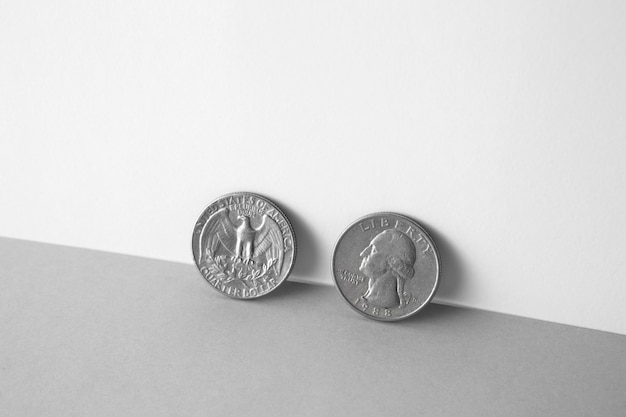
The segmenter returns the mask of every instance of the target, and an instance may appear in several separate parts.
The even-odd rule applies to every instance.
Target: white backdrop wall
[[[0,2],[0,235],[127,253],[191,263],[190,241],[193,224],[205,205],[223,193],[246,190],[262,193],[283,205],[298,233],[299,259],[292,279],[330,284],[330,252],[340,233],[354,218],[385,209],[411,215],[430,229],[442,252],[445,275],[435,300],[626,334],[625,180],[626,88],[626,3],[618,1],[483,1],[479,2],[355,1],[61,1]],[[46,262],[35,255],[23,262]]]

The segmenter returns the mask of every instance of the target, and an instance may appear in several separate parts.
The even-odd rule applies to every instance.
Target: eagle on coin
[[[200,246],[200,252],[203,262],[207,257],[214,258],[220,255],[225,255],[229,257],[236,263],[243,263],[249,265],[262,265],[269,261],[275,260],[272,266],[277,276],[282,268],[283,256],[283,243],[281,231],[277,223],[265,213],[262,217],[259,227],[253,227],[250,222],[250,216],[238,215],[239,224],[234,224],[231,220],[229,208],[223,208],[210,216],[201,233]]]

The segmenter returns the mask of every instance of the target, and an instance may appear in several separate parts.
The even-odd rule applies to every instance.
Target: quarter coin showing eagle
[[[192,249],[195,262],[202,276],[218,291],[233,298],[242,299],[256,298],[271,292],[286,280],[294,265],[296,254],[296,241],[293,229],[285,214],[272,202],[263,196],[246,192],[239,192],[223,196],[214,201],[203,211],[195,225],[192,238]]]

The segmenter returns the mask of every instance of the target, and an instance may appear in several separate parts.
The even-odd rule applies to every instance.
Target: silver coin
[[[294,230],[284,213],[272,202],[263,196],[246,192],[239,192],[223,196],[215,200],[203,211],[195,225],[192,237],[192,249],[195,262],[201,274],[211,286],[221,293],[233,298],[242,299],[256,298],[267,294],[275,289],[286,280],[294,265],[296,254],[296,242]]]
[[[413,315],[425,307],[433,297],[438,285],[440,273],[440,257],[433,241],[426,231],[416,222],[402,215],[384,212],[372,214],[359,219],[349,226],[339,239],[335,246],[332,259],[332,271],[336,285],[344,299],[353,309],[369,318],[384,321],[394,321],[404,319]]]

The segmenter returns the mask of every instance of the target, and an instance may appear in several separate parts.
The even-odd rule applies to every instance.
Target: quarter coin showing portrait
[[[338,240],[334,249],[332,259],[332,270],[335,283],[346,302],[355,310],[369,318],[384,321],[394,321],[404,319],[413,315],[425,307],[433,297],[438,286],[440,271],[440,257],[433,241],[424,228],[410,218],[394,213],[385,212],[368,215],[351,224]]]
[[[201,214],[194,227],[192,238],[192,249],[195,262],[201,274],[211,286],[221,293],[230,297],[240,299],[248,299],[260,297],[272,291],[285,281],[290,273],[294,264],[296,255],[296,242],[294,230],[284,213],[271,201],[263,196],[246,192],[239,192],[222,196],[211,203]]]

